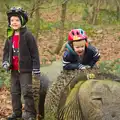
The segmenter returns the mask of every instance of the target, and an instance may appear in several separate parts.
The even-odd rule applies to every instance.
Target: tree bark
[[[114,0],[116,1],[117,8],[117,12],[116,10],[117,14],[116,17],[118,21],[120,18],[120,2],[118,0]]]
[[[61,25],[59,34],[60,36],[59,37],[59,41],[55,51],[56,54],[60,54],[59,53],[63,45],[64,41],[64,24],[66,16],[66,8],[68,0],[67,0],[62,4],[62,8],[61,19]]]
[[[119,20],[120,18],[120,9],[118,5],[117,7],[117,20]]]
[[[38,36],[40,28],[40,14],[39,9],[35,9],[35,38],[38,39]],[[42,0],[37,0],[35,1],[35,5],[36,7],[34,8],[39,8],[40,4],[40,1]]]
[[[9,4],[5,3],[6,8],[9,10],[10,9]]]
[[[101,2],[101,0],[98,0],[95,6],[94,5],[94,10],[93,17],[92,24],[96,24],[98,15],[99,13]]]

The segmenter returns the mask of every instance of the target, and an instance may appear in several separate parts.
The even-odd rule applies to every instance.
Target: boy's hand
[[[9,69],[10,65],[6,60],[2,65],[2,66],[7,72]]]
[[[38,69],[33,69],[33,73],[36,79],[40,80],[40,70]]]
[[[85,64],[86,69],[90,69],[91,67],[92,66],[86,65]]]
[[[80,64],[78,66],[79,71],[80,70],[85,70],[86,68],[84,65]]]

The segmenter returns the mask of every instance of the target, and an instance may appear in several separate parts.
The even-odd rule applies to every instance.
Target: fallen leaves
[[[12,108],[10,98],[10,93],[8,89],[4,87],[0,88],[0,120],[5,120],[3,118],[7,117],[12,111]]]

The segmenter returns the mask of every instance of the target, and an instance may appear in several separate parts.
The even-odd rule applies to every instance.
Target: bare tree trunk
[[[93,17],[92,24],[96,24],[96,21],[99,13],[101,2],[101,0],[98,0],[96,5],[94,6],[94,10]]]
[[[33,14],[35,10],[35,5],[36,5],[34,0],[33,4],[30,14],[30,18],[34,17],[33,16]]]
[[[116,13],[117,11],[117,20],[119,20],[120,18],[120,2],[118,0],[114,0],[116,1],[117,9]]]
[[[35,2],[35,6],[37,7],[34,7],[39,9],[35,9],[35,38],[38,39],[38,36],[40,28],[40,15],[39,8],[41,0],[36,0]]]
[[[117,20],[119,20],[120,18],[120,9],[118,5],[117,7]]]
[[[93,19],[94,8],[93,4],[90,4],[88,7],[88,20],[87,18],[88,22],[89,23],[91,24]]]
[[[9,9],[10,9],[9,4],[5,3],[6,8]]]
[[[68,0],[67,0],[62,4],[62,8],[61,19],[61,25],[59,34],[60,36],[59,37],[59,41],[55,51],[56,54],[60,54],[59,53],[63,45],[64,41],[64,25],[66,14],[66,8]]]

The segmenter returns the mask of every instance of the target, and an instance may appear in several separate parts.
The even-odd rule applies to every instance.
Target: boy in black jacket
[[[7,120],[14,120],[21,119],[22,117],[22,112],[21,93],[22,93],[24,99],[25,107],[24,117],[28,120],[35,120],[36,118],[36,112],[34,104],[33,96],[32,91],[32,71],[36,76],[39,75],[40,75],[40,66],[39,55],[37,45],[35,39],[31,33],[31,32],[28,31],[25,25],[27,23],[28,19],[27,13],[22,9],[20,8],[13,7],[7,12],[8,20],[9,25],[7,33],[8,33],[8,37],[5,44],[4,48],[3,59],[3,64],[2,62],[3,68],[5,68],[7,70],[11,70],[11,92],[12,100],[13,114],[10,116],[9,116]]]
[[[74,29],[70,31],[68,37],[68,43],[66,45],[66,49],[63,56],[63,69],[66,70],[73,70],[78,69],[82,70],[88,68],[93,68],[93,67],[97,61],[98,61],[100,57],[100,53],[99,53],[97,48],[94,47],[89,44],[88,43],[86,34],[84,30],[80,29]]]

